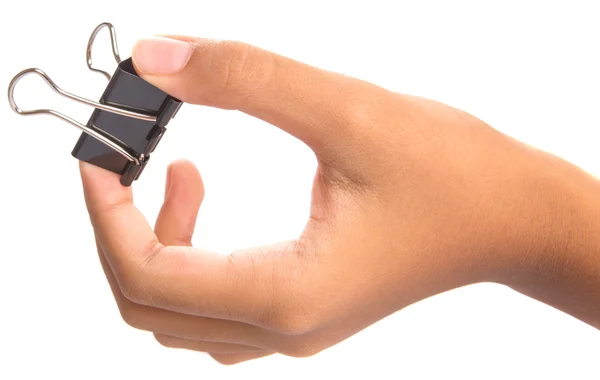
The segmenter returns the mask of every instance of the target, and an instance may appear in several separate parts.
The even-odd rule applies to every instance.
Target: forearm
[[[545,223],[540,223],[540,236],[530,255],[524,255],[520,258],[515,270],[506,280],[505,284],[520,292],[563,311],[595,327],[600,329],[600,181],[572,165],[553,157],[546,156],[543,166],[538,167],[538,173],[544,180],[540,181],[539,195],[545,200],[540,204],[545,204]]]

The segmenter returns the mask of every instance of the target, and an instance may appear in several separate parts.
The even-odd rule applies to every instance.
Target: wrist
[[[533,166],[528,199],[532,207],[530,220],[532,224],[531,236],[518,254],[514,256],[510,271],[506,272],[500,282],[520,292],[564,311],[595,326],[600,325],[600,181],[571,164],[553,156],[542,153]]]

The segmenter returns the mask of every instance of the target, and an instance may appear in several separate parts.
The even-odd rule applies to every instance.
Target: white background
[[[133,330],[122,322],[100,267],[83,202],[77,164],[70,153],[80,133],[67,124],[47,116],[20,117],[0,102],[0,379],[308,379],[357,377],[375,379],[535,379],[540,378],[599,379],[600,332],[558,311],[499,286],[483,284],[452,291],[415,304],[313,358],[298,359],[276,356],[230,367],[219,365],[204,354],[166,349],[156,343],[150,333]],[[599,134],[600,120],[600,15],[596,1],[388,1],[194,1],[6,1],[0,7],[0,84],[5,87],[16,72],[31,66],[42,68],[65,90],[97,100],[107,82],[102,76],[88,71],[84,60],[88,35],[99,22],[110,21],[116,26],[123,58],[127,57],[137,37],[167,33],[246,41],[311,64],[365,79],[393,90],[432,98],[469,111],[503,132],[561,156],[595,174],[600,174]],[[295,237],[301,230],[307,216],[315,159],[305,146],[275,128],[240,113],[184,105],[135,188],[136,203],[152,222],[161,204],[166,164],[177,158],[189,158],[198,165],[205,181],[206,197],[199,219],[195,244],[227,253],[237,248]],[[16,93],[22,107],[53,106],[85,123],[91,109],[59,99],[37,77],[27,77]],[[113,71],[107,35],[102,32],[95,49],[96,63]]]

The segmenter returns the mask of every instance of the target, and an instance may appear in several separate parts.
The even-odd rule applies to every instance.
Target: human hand
[[[555,201],[558,192],[554,172],[569,172],[570,165],[517,142],[470,115],[437,102],[393,92],[353,78],[328,72],[240,43],[177,37],[147,40],[135,46],[133,59],[140,76],[184,102],[238,110],[259,118],[301,139],[314,151],[319,163],[314,181],[311,211],[305,230],[297,240],[220,255],[190,246],[196,219],[203,196],[203,182],[193,164],[182,160],[170,166],[165,200],[154,230],[133,204],[131,189],[120,186],[117,175],[81,162],[83,186],[102,264],[124,320],[133,327],[154,332],[158,341],[167,346],[209,352],[218,362],[231,364],[275,353],[301,357],[312,355],[343,340],[379,320],[419,300],[461,286],[484,281],[508,282],[535,269],[540,255],[552,255],[563,243],[563,235],[552,228],[562,220]]]

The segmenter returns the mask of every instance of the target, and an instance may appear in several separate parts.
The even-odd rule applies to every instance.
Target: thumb
[[[366,106],[387,92],[378,87],[353,78],[315,68],[241,42],[221,41],[179,36],[145,38],[137,42],[133,48],[132,57],[136,70],[141,77],[171,95],[185,102],[241,111],[277,126],[305,142],[319,155],[345,152],[341,147],[354,145],[351,140],[360,138],[360,132],[351,121],[358,115],[363,121],[370,108]]]

